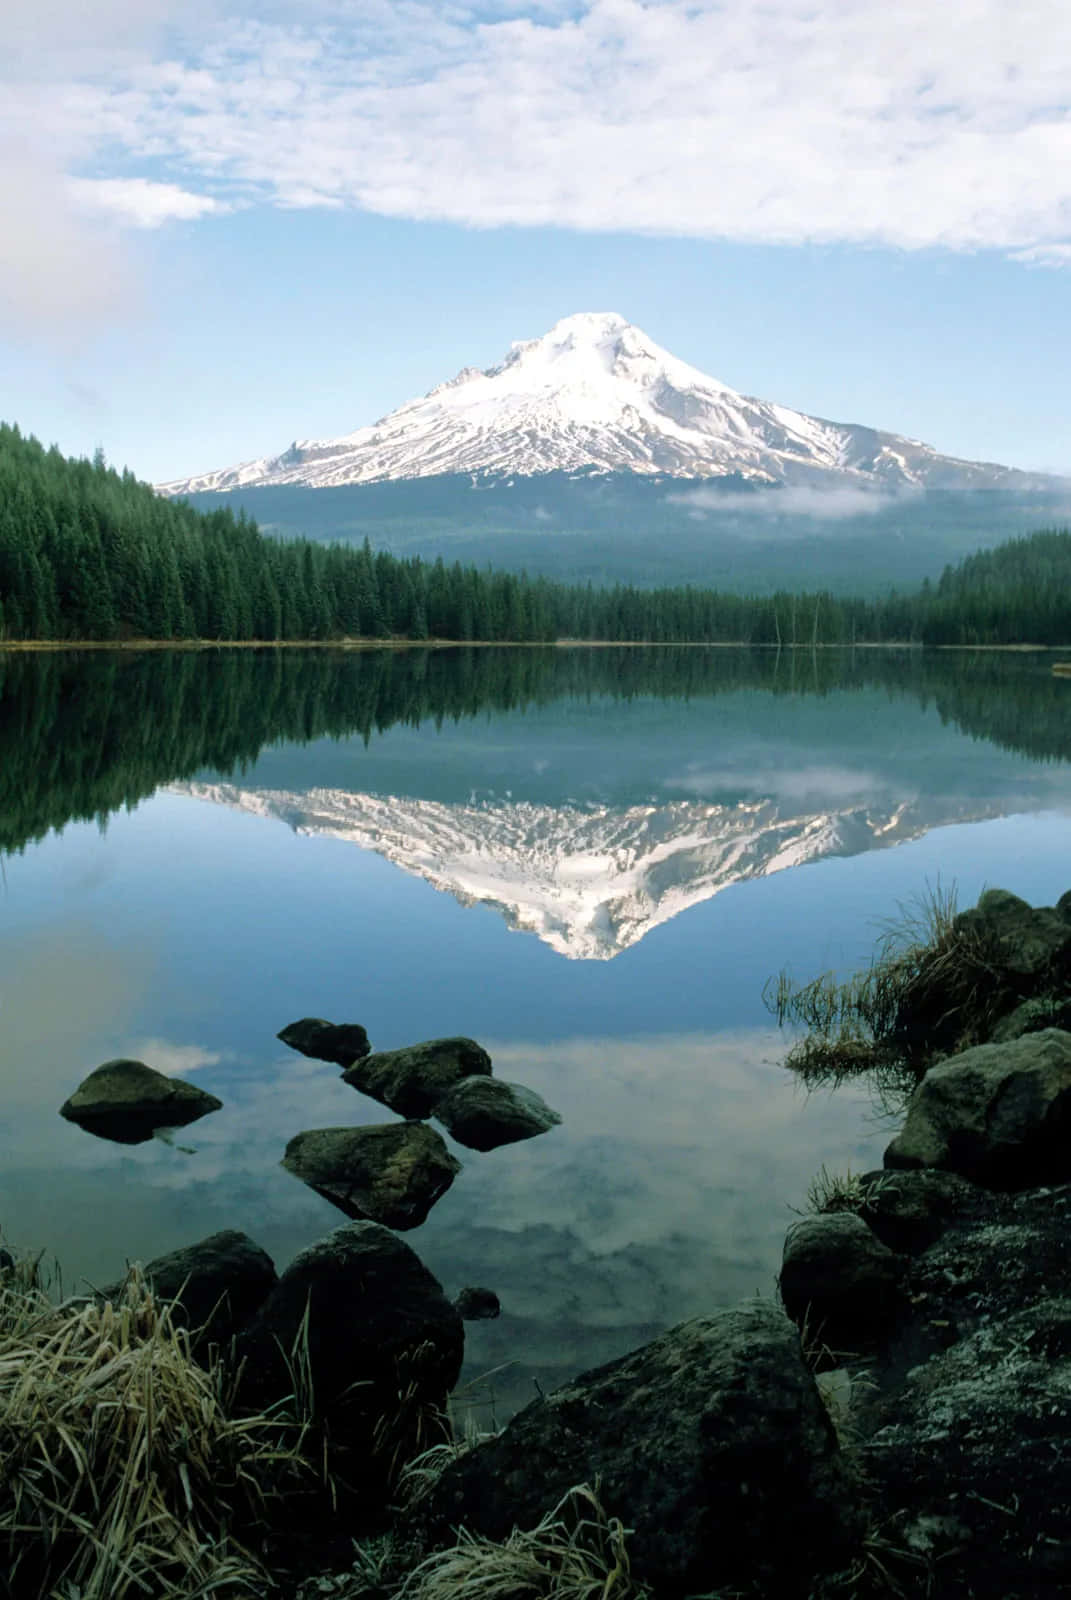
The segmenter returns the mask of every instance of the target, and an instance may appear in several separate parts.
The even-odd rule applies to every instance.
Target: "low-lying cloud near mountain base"
[[[724,517],[765,522],[805,519],[816,526],[801,530],[811,536],[822,531],[822,524],[837,523],[851,519],[874,516],[902,505],[917,503],[923,491],[906,486],[898,490],[884,491],[854,486],[826,488],[809,485],[789,485],[782,487],[771,487],[754,493],[727,491],[704,487],[667,495],[668,502],[683,507],[699,520]],[[735,531],[747,532],[736,521]],[[792,530],[788,529],[778,529],[780,535]]]

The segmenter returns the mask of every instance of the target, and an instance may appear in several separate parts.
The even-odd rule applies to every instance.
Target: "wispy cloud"
[[[1059,261],[1071,240],[1071,26],[1062,0],[1028,0],[1012,17],[1006,0],[973,0],[967,11],[908,1],[892,8],[869,0],[665,0],[595,0],[574,4],[513,0],[445,6],[426,0],[319,0],[294,18],[272,10],[187,31],[184,46],[84,74],[55,100],[55,113],[106,160],[152,163],[155,175],[184,189],[287,206],[348,205],[390,215],[451,220],[475,225],[542,224],[790,243],[808,240],[1038,252]]]
[[[688,509],[695,517],[705,520],[714,516],[770,521],[806,519],[818,523],[833,523],[862,516],[872,516],[918,499],[921,490],[882,491],[864,487],[824,488],[806,485],[764,489],[754,492],[723,492],[713,488],[689,490],[668,495],[667,500]]]

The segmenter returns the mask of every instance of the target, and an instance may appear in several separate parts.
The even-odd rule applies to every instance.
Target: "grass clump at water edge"
[[[115,1303],[88,1300],[56,1304],[47,1291],[38,1262],[17,1262],[0,1273],[0,1591],[15,1600],[119,1600],[129,1596],[262,1595],[271,1581],[256,1548],[286,1498],[311,1477],[300,1453],[301,1429],[274,1418],[231,1416],[229,1379],[218,1361],[199,1366],[191,1357],[188,1338],[134,1270]]]
[[[785,1063],[808,1088],[835,1086],[852,1078],[869,1077],[889,1109],[898,1109],[935,1058],[985,1040],[1005,1001],[999,948],[974,921],[958,917],[955,885],[945,890],[939,883],[914,901],[899,905],[899,915],[884,924],[870,968],[840,983],[831,972],[800,985],[784,971],[766,984],[763,999],[780,1026],[793,1025],[807,1030],[791,1047]]]

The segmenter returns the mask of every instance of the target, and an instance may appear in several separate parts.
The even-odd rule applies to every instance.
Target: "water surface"
[[[671,1322],[771,1288],[784,1230],[818,1165],[861,1169],[878,1162],[887,1134],[861,1090],[805,1099],[780,1066],[783,1049],[761,1001],[765,979],[784,965],[799,976],[865,961],[881,919],[939,877],[971,901],[987,882],[1048,902],[1071,884],[1070,683],[1053,680],[1045,657],[805,656],[669,650],[174,653],[0,656],[0,1086],[0,1228],[16,1244],[55,1251],[70,1282],[113,1278],[124,1265],[228,1226],[247,1229],[279,1263],[344,1218],[278,1166],[286,1141],[303,1128],[385,1120],[391,1115],[340,1083],[336,1069],[289,1053],[273,1034],[301,1014],[364,1022],[378,1048],[448,1033],[471,1033],[490,1049],[498,1074],[535,1087],[565,1118],[548,1136],[485,1155],[458,1149],[465,1169],[423,1228],[407,1236],[450,1290],[485,1282],[502,1296],[502,1320],[469,1327],[469,1376],[513,1362],[490,1383],[499,1416],[544,1384],[621,1351]],[[60,1120],[57,1107],[94,1065],[122,1053],[197,1080],[225,1106],[166,1145],[112,1146]]]

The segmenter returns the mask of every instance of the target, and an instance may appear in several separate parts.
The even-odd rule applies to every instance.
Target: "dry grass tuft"
[[[123,1600],[127,1596],[263,1594],[270,1580],[253,1549],[286,1495],[308,1482],[309,1470],[300,1457],[301,1429],[268,1417],[234,1418],[229,1413],[229,1385],[219,1364],[204,1369],[191,1359],[187,1333],[175,1325],[134,1270],[116,1304],[76,1301],[57,1305],[47,1293],[35,1263],[19,1264],[0,1275],[0,1556],[8,1594],[24,1600]]]
[[[808,1088],[835,1086],[851,1078],[867,1077],[877,1089],[886,1111],[899,1111],[924,1072],[942,1052],[957,1051],[986,1039],[1007,1002],[1001,970],[1002,954],[977,924],[957,920],[956,890],[938,884],[914,901],[900,904],[897,917],[884,923],[871,967],[841,984],[828,972],[801,986],[783,972],[765,986],[764,1000],[780,1025],[794,1025],[808,1030],[791,1048],[785,1063]]]
[[[618,1519],[608,1516],[600,1502],[596,1486],[581,1485],[571,1489],[532,1531],[514,1530],[503,1543],[495,1543],[460,1529],[454,1547],[428,1557],[410,1573],[400,1591],[401,1600],[519,1600],[530,1595],[535,1600],[647,1600],[649,1591],[632,1576],[627,1549],[627,1531]]]

